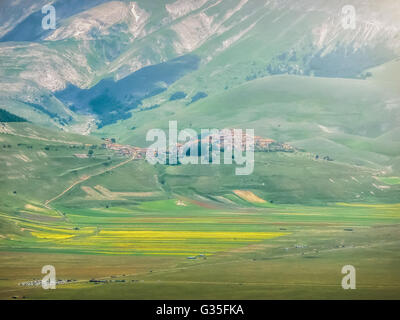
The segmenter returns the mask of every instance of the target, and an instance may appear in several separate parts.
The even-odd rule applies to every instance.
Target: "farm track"
[[[56,196],[45,202],[44,205],[47,209],[52,209],[49,204],[54,201],[60,198],[76,186],[86,181],[95,176],[97,176],[113,170],[126,164],[134,160],[136,156],[132,156],[132,157],[118,164],[100,172],[90,175],[86,175],[82,177],[76,181],[71,185],[59,194]]]

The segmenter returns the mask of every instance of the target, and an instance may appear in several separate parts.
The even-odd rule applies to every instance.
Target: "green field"
[[[317,299],[393,299],[398,297],[400,283],[398,247],[400,243],[399,231],[399,205],[377,205],[339,204],[328,207],[280,206],[273,208],[230,209],[206,208],[191,203],[186,207],[176,206],[176,200],[163,200],[125,207],[76,209],[64,207],[59,209],[68,218],[67,222],[35,221],[1,215],[1,221],[18,229],[13,237],[8,234],[1,241],[1,297],[6,299],[15,296],[31,299],[43,298],[60,299],[167,299],[172,296],[178,299],[284,299],[288,298]],[[40,270],[43,264],[53,264],[57,269],[57,279],[74,279],[78,282],[58,286],[56,290],[46,290],[35,288],[18,287],[18,283],[41,278]],[[341,268],[349,263],[357,268],[357,290],[346,291],[341,288]],[[108,282],[98,284],[89,282],[90,278]]]
[[[400,4],[399,0],[344,1],[310,0],[132,0],[50,1],[56,12],[56,28],[46,29],[43,9],[43,1],[0,0],[0,192],[0,299],[400,299]],[[144,157],[151,144],[146,138],[151,129],[163,129],[168,137],[170,121],[176,122],[178,131],[191,128],[204,144],[203,129],[253,129],[257,140],[254,157],[245,163],[255,166],[250,175],[236,175],[238,154],[228,155],[220,144],[220,155],[232,157],[234,164],[151,165]],[[56,291],[41,288],[42,266],[54,265],[58,282]],[[356,290],[343,290],[341,269],[348,264],[356,268]]]
[[[400,257],[397,249],[400,243],[400,208],[396,176],[384,176],[375,168],[364,166],[350,166],[338,161],[317,160],[313,154],[299,151],[294,153],[256,153],[255,175],[239,177],[234,175],[234,166],[152,166],[143,160],[130,161],[101,146],[102,140],[46,131],[30,124],[9,123],[7,128],[13,132],[0,134],[3,175],[1,179],[2,208],[0,214],[0,299],[170,299],[331,299],[397,299],[400,288]],[[56,266],[57,280],[75,280],[58,286],[56,290],[44,290],[40,287],[27,287],[19,284],[42,278],[41,267],[48,264]],[[357,290],[341,289],[341,268],[349,263],[357,269]],[[80,158],[74,154],[86,154],[91,149],[95,151],[92,157]],[[253,202],[262,198],[265,202]]]

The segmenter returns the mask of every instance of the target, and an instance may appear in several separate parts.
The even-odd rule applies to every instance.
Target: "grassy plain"
[[[306,299],[310,298],[345,299],[350,298],[397,299],[400,288],[400,256],[397,249],[400,243],[400,218],[399,205],[379,205],[337,204],[330,207],[282,206],[274,208],[253,208],[224,210],[220,208],[206,208],[192,204],[182,207],[176,205],[176,200],[162,200],[129,207],[93,208],[83,210],[60,208],[70,220],[62,226],[58,223],[29,223],[25,220],[2,216],[0,220],[12,223],[24,230],[24,236],[11,236],[7,234],[0,240],[1,250],[1,298],[22,297],[29,299],[81,299],[85,298],[94,299],[166,299],[171,297],[186,299],[225,298],[234,299],[295,298]],[[19,287],[18,283],[41,278],[40,269],[44,264],[51,264],[56,267],[58,279],[74,279],[78,282],[58,286],[56,290],[48,291],[38,288]],[[341,288],[341,268],[349,263],[357,268],[357,290],[346,291]],[[99,284],[88,282],[92,279],[109,281]],[[79,230],[73,230],[73,226],[79,226]]]
[[[400,291],[400,253],[400,206],[398,202],[399,185],[394,175],[386,176],[379,170],[366,166],[354,166],[337,161],[318,160],[310,153],[257,153],[254,176],[238,177],[233,174],[234,166],[151,166],[142,160],[129,161],[111,170],[106,170],[127,160],[108,150],[100,148],[101,140],[90,138],[80,144],[68,135],[41,140],[30,130],[39,130],[34,126],[13,124],[10,128],[15,132],[0,134],[2,152],[1,198],[0,223],[0,299],[35,299],[245,299],[360,299],[398,299]],[[20,283],[42,278],[41,268],[48,264],[56,266],[57,279],[75,281],[58,285],[56,290],[44,290],[40,287],[21,286]],[[357,272],[357,290],[346,291],[341,288],[341,268],[348,264],[355,265]],[[86,154],[93,144],[98,146],[91,158],[78,158],[75,154]],[[67,191],[62,192],[83,177],[90,177]],[[40,137],[49,135],[42,131]]]

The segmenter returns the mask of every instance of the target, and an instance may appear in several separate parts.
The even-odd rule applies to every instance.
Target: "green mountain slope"
[[[206,98],[188,106],[180,101],[172,101],[155,110],[136,112],[132,118],[102,129],[98,134],[120,137],[120,141],[145,146],[145,134],[151,128],[168,128],[168,120],[177,120],[181,129],[191,127],[195,129],[232,127],[243,128],[255,128],[256,134],[289,143],[314,153],[328,154],[332,158],[356,164],[366,165],[375,163],[383,165],[389,161],[391,157],[399,156],[398,141],[383,138],[392,132],[394,136],[398,126],[400,108],[386,108],[388,101],[398,101],[399,95],[395,90],[378,85],[372,80],[356,80],[328,79],[292,76],[276,76],[249,82],[243,85],[214,96]]]
[[[175,91],[184,91],[187,95],[185,102],[189,102],[198,92],[204,92],[210,96],[254,79],[277,74],[314,75],[328,77],[365,77],[367,69],[389,61],[398,56],[400,45],[396,36],[399,26],[396,17],[399,2],[391,0],[381,1],[378,6],[370,1],[355,1],[354,5],[357,9],[357,26],[355,30],[345,30],[342,25],[341,10],[346,1],[331,3],[324,1],[248,1],[244,0],[164,1],[92,1],[69,8],[60,1],[54,2],[59,14],[57,29],[35,37],[24,31],[40,28],[42,15],[39,9],[40,2],[33,6],[20,17],[15,16],[21,6],[10,1],[3,2],[13,8],[2,33],[4,37],[0,47],[1,61],[0,78],[3,89],[0,93],[1,107],[34,122],[85,133],[95,128],[91,124],[98,117],[94,114],[90,117],[73,112],[52,96],[54,92],[65,89],[70,84],[86,90],[108,77],[119,80],[145,67],[167,61],[189,53],[198,55],[202,60],[201,68],[173,84],[169,90],[142,104],[141,109],[164,104]],[[112,107],[118,109],[118,103]]]

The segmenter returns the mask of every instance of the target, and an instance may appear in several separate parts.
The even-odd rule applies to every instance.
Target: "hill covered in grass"
[[[0,29],[2,62],[0,102],[17,115],[39,124],[85,133],[95,130],[97,120],[100,127],[130,117],[130,110],[137,108],[139,99],[141,109],[166,104],[175,92],[184,92],[182,102],[189,104],[201,97],[212,96],[252,80],[275,75],[288,74],[292,75],[363,79],[371,75],[368,70],[398,58],[400,44],[395,36],[399,29],[397,16],[399,2],[392,0],[379,1],[379,5],[357,0],[353,4],[357,10],[357,25],[355,30],[344,30],[342,23],[342,2],[310,1],[288,1],[207,0],[135,1],[113,1],[93,0],[81,4],[76,1],[69,7],[61,1],[54,2],[58,17],[56,30],[41,30],[41,1],[35,1],[29,9],[17,2],[8,0],[1,3],[9,8],[1,17],[7,23]],[[149,68],[171,63],[188,55],[200,58],[184,76],[171,79],[153,78],[154,82],[145,90],[140,89],[141,84],[131,80],[137,75],[153,69]],[[116,83],[129,83],[126,96],[121,95],[117,85],[110,85],[107,78]],[[90,97],[89,101],[75,97],[81,89]],[[151,92],[152,99],[141,101]],[[370,23],[377,20],[379,24]]]
[[[135,112],[132,118],[104,128],[97,134],[118,137],[121,142],[146,146],[145,136],[147,131],[152,128],[168,129],[168,120],[177,120],[180,128],[192,128],[198,130],[202,128],[222,128],[226,127],[247,128],[254,128],[257,135],[274,139],[281,142],[286,142],[312,153],[355,165],[363,165],[374,168],[388,167],[398,158],[399,140],[390,136],[397,135],[400,108],[387,106],[391,103],[396,104],[399,98],[397,90],[374,80],[363,80],[319,78],[294,76],[274,76],[248,82],[240,86],[201,100],[188,106],[178,101],[168,102],[154,110]]]

